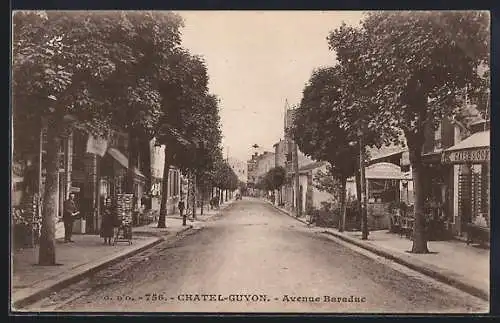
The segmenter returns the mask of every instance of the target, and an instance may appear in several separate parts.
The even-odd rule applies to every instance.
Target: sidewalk
[[[282,207],[280,207],[274,204],[270,201],[268,200],[264,200],[267,202],[275,208],[285,214],[295,219],[296,220],[308,225],[310,225],[307,220],[308,220],[308,216],[306,215],[302,215],[299,217],[295,216],[291,211],[286,209]]]
[[[38,248],[25,249],[12,252],[11,304],[18,308],[26,305],[44,297],[53,292],[77,281],[83,277],[121,260],[131,256],[155,245],[166,239],[193,227],[189,225],[183,228],[181,219],[169,219],[167,228],[161,229],[156,228],[156,223],[146,226],[133,228],[133,234],[132,245],[120,242],[113,246],[103,245],[103,239],[98,235],[73,235],[74,243],[62,243],[59,239],[56,243],[56,259],[58,266],[38,266]]]
[[[361,232],[346,232],[340,233],[337,229],[329,228],[313,227],[315,231],[328,234],[384,257],[445,283],[451,285],[468,293],[489,301],[490,283],[490,250],[472,245],[467,246],[464,242],[455,240],[447,241],[428,241],[429,254],[414,254],[409,252],[412,246],[412,241],[397,234],[390,233],[386,230],[373,231],[369,233],[368,240],[361,240]],[[285,210],[277,208],[281,211],[302,222],[307,223],[305,220],[297,218]]]

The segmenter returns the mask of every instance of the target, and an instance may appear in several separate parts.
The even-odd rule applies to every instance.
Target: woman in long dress
[[[114,227],[115,223],[111,200],[108,196],[105,200],[105,201],[103,209],[103,213],[101,225],[101,235],[104,239],[104,244],[108,244],[111,245],[112,243],[112,239],[114,235]]]

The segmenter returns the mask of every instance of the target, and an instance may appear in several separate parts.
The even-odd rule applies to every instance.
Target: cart
[[[113,244],[114,245],[119,242],[127,242],[130,246],[132,243],[132,225],[130,224],[123,223],[116,229]]]
[[[115,230],[113,245],[119,242],[127,242],[130,246],[132,243],[132,216],[133,198],[133,194],[118,194],[116,203],[117,207],[116,211],[117,211],[118,226]]]

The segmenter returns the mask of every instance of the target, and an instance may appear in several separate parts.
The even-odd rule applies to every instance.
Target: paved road
[[[33,306],[43,311],[58,306],[57,311],[136,311],[169,312],[334,312],[408,313],[467,312],[488,311],[488,306],[484,301],[432,280],[395,264],[359,253],[342,243],[308,229],[305,225],[277,211],[267,203],[252,199],[245,199],[230,206],[218,221],[210,222],[202,229],[170,245],[163,244],[67,289]]]

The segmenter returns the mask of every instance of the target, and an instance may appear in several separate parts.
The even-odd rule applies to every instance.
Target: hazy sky
[[[181,16],[186,20],[183,30],[183,46],[187,48],[194,54],[202,55],[206,60],[210,81],[209,86],[211,92],[219,96],[221,103],[220,115],[222,123],[224,154],[228,151],[230,156],[246,161],[254,150],[251,146],[256,143],[263,149],[273,151],[273,144],[283,137],[283,119],[285,99],[292,105],[300,102],[302,91],[314,68],[335,64],[335,54],[328,49],[326,38],[329,32],[337,27],[344,21],[348,24],[358,24],[362,16],[362,12],[346,11],[331,11],[327,12],[315,11],[180,11]]]

